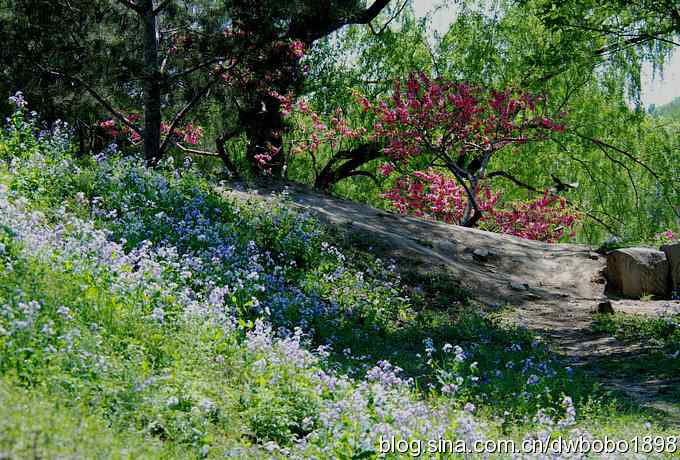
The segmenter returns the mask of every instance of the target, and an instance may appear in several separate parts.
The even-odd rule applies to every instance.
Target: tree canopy
[[[455,3],[449,28],[440,35],[432,32],[432,16],[416,17],[410,0],[257,0],[155,0],[42,1],[1,0],[0,37],[6,45],[0,52],[0,89],[9,94],[21,90],[46,120],[65,119],[75,127],[80,154],[96,153],[115,140],[128,154],[142,153],[150,165],[169,155],[188,155],[210,164],[214,156],[231,176],[269,175],[307,182],[319,188],[389,208],[385,195],[401,177],[382,173],[390,162],[406,175],[432,167],[446,170],[467,193],[470,208],[460,223],[475,224],[481,217],[481,209],[472,210],[483,183],[503,195],[503,205],[540,198],[547,191],[565,200],[584,221],[580,237],[591,241],[610,235],[639,238],[664,229],[677,219],[679,198],[677,125],[648,116],[640,101],[641,71],[644,62],[660,68],[677,45],[680,28],[675,2],[567,1],[535,0]],[[383,111],[363,109],[393,103],[395,95],[410,84],[414,71],[439,87],[459,88],[445,97],[461,97],[461,88],[478,88],[481,94],[531,94],[540,99],[548,128],[538,142],[526,142],[523,134],[506,132],[516,143],[497,138],[503,149],[492,148],[494,155],[435,156],[443,132],[462,140],[464,125],[500,134],[502,117],[475,104],[466,122],[451,112],[420,134],[428,153],[404,170],[393,157],[395,142],[403,148],[426,120],[416,115],[426,101],[405,105],[408,116],[387,130]],[[519,113],[506,112],[505,124],[517,126]]]

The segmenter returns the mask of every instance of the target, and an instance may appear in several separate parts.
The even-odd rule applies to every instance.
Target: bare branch
[[[663,182],[657,173],[646,164],[629,152],[613,145],[607,143],[599,139],[590,137],[579,133],[574,131],[574,134],[582,139],[587,140],[601,147],[607,148],[615,151],[625,156],[635,163],[642,167],[650,173],[659,183],[663,183]],[[674,187],[673,185],[674,190],[678,190]]]
[[[202,98],[206,96],[210,91],[212,87],[217,81],[217,79],[213,79],[193,97],[189,103],[182,108],[177,114],[171,123],[168,131],[160,147],[160,154],[162,155],[166,150],[172,137],[172,134],[177,126]]]
[[[526,183],[521,181],[515,177],[504,171],[495,171],[490,173],[485,176],[490,179],[498,177],[501,177],[506,179],[521,187],[536,193],[543,193],[542,191]]]
[[[174,142],[176,147],[180,149],[181,151],[202,156],[214,157],[218,158],[220,154],[213,152],[206,151],[195,149],[189,148],[185,146],[178,142]]]
[[[226,59],[223,57],[219,57],[213,58],[202,62],[188,69],[176,73],[168,76],[167,78],[169,81],[173,81],[183,77],[197,71],[210,66],[210,65],[218,63],[223,61]],[[233,68],[236,64],[231,64],[227,70]]]
[[[376,18],[385,7],[389,4],[391,0],[376,0],[370,7],[359,14],[355,18],[352,22],[359,24],[367,24]]]
[[[47,69],[37,66],[46,73],[60,78],[72,81],[82,87],[110,113],[123,124],[143,138],[143,130],[132,123],[120,112],[113,107],[107,100],[83,80],[77,77],[71,76],[58,72]]]
[[[315,188],[320,189],[327,189],[338,181],[350,176],[361,166],[382,156],[382,150],[379,145],[369,143],[359,145],[359,146],[353,149],[339,152],[332,157],[317,176],[315,180]],[[334,169],[335,164],[343,160],[347,160]]]
[[[232,178],[239,178],[238,172],[235,166],[224,149],[224,142],[238,133],[240,131],[236,130],[230,133],[226,133],[220,136],[216,140],[216,145],[219,152],[212,152],[189,148],[176,141],[175,146],[185,153],[201,156],[218,158],[223,161],[229,173]]]
[[[375,0],[369,8],[352,12],[341,18],[333,18],[329,20],[323,21],[315,28],[310,29],[309,24],[305,23],[295,24],[289,33],[291,36],[304,37],[303,40],[308,44],[310,44],[321,38],[322,38],[347,25],[354,24],[369,25],[387,6],[392,0]]]
[[[370,21],[368,24],[371,31],[374,35],[382,35],[389,26],[403,11],[408,4],[410,0],[405,0],[404,2],[386,23],[381,27],[380,31],[376,33],[372,26],[372,24]]]

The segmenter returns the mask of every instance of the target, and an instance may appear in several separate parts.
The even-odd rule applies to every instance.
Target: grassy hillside
[[[215,183],[187,166],[149,170],[138,161],[110,151],[86,160],[71,157],[68,132],[62,125],[40,132],[24,111],[18,111],[0,135],[0,458],[377,458],[380,436],[408,439],[476,439],[556,435],[619,436],[671,433],[653,415],[625,404],[555,356],[534,335],[479,312],[472,301],[446,289],[440,280],[403,280],[389,262],[339,246],[330,233],[311,218],[288,210],[284,196],[275,206],[226,200]]]

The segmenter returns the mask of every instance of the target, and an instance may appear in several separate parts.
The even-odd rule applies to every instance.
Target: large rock
[[[607,276],[611,289],[631,298],[639,298],[644,295],[649,294],[662,297],[668,295],[670,291],[669,278],[669,265],[664,252],[645,248],[626,248],[612,251],[607,255]]]
[[[680,289],[680,242],[663,246],[661,249],[665,254],[669,264],[671,276],[672,285],[672,289],[676,290]]]

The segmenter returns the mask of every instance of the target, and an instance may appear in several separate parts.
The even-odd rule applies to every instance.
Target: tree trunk
[[[239,174],[237,169],[235,165],[231,159],[225,148],[225,142],[236,134],[232,133],[225,133],[217,137],[215,142],[218,153],[218,155],[223,162],[225,167],[229,173],[233,178],[239,178]]]
[[[378,145],[372,144],[363,144],[352,150],[339,152],[332,158],[329,161],[319,174],[315,180],[315,188],[326,191],[330,190],[333,185],[346,178],[359,175],[358,168],[382,156],[382,150]],[[336,166],[340,161],[345,162]],[[371,177],[373,176],[369,174],[362,174]]]
[[[246,157],[251,167],[251,172],[256,175],[262,175],[265,170],[271,170],[271,176],[281,177],[285,166],[285,155],[283,149],[283,132],[285,128],[282,116],[280,112],[280,102],[272,96],[257,97],[255,103],[246,111],[242,111],[240,115],[240,121],[244,128],[249,141],[247,146]],[[257,157],[261,155],[272,155],[273,151],[277,152],[267,164],[261,164]]]
[[[158,46],[157,16],[154,12],[153,0],[145,0],[143,12],[141,18],[143,22],[144,58],[144,154],[146,162],[151,165],[156,164],[160,161],[161,154],[160,150],[161,136],[160,128],[161,124],[161,78],[159,65]]]

